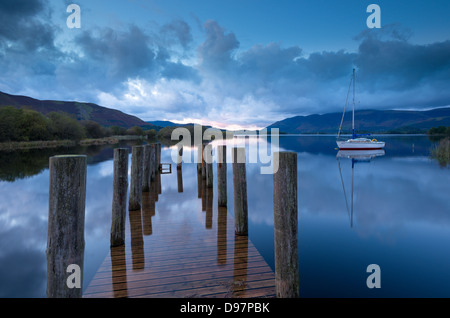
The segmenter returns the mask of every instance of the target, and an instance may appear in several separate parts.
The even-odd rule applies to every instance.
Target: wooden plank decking
[[[151,193],[144,193],[142,211],[132,211],[127,214],[127,233],[125,246],[113,247],[83,294],[85,298],[122,297],[181,298],[188,297],[275,297],[275,278],[272,270],[246,236],[234,236],[234,220],[225,208],[213,208],[212,192],[199,183],[198,197],[202,199],[201,208],[184,208],[181,201],[179,210],[169,212],[158,209],[158,189],[158,185],[152,185]],[[177,200],[178,193],[162,194],[165,200]]]

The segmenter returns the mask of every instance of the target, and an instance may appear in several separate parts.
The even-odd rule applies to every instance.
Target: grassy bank
[[[0,143],[0,150],[6,150],[29,149],[47,148],[62,147],[71,147],[79,145],[83,146],[96,145],[112,144],[116,144],[123,140],[135,140],[144,139],[147,137],[145,136],[124,135],[126,136],[115,136],[100,138],[95,138],[83,139],[79,141],[69,140],[36,141],[10,142],[4,142]]]
[[[450,164],[450,137],[446,137],[446,138],[441,139],[438,145],[431,149],[431,157],[439,162],[440,165],[444,167]]]

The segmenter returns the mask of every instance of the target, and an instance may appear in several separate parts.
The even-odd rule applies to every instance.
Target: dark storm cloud
[[[106,75],[120,80],[145,74],[152,71],[155,54],[149,45],[150,38],[138,27],[133,25],[126,31],[119,31],[108,28],[101,29],[96,32],[89,31],[85,31],[76,39],[76,43],[79,45],[88,58],[103,66]]]
[[[260,74],[263,79],[270,80],[270,76],[274,79],[279,76],[289,77],[296,74],[292,74],[292,67],[295,67],[295,59],[300,57],[302,53],[302,49],[297,46],[286,48],[282,48],[278,43],[271,43],[265,46],[261,45],[256,45],[240,55],[238,60],[241,66],[239,69],[245,73],[256,75]]]
[[[54,26],[38,18],[38,15],[47,16],[51,14],[45,10],[42,1],[34,0],[4,0],[0,2],[0,45],[5,49],[13,51],[34,51],[41,48],[53,49],[55,36],[54,31]]]
[[[230,33],[226,34],[224,29],[217,22],[209,19],[204,25],[204,29],[206,38],[204,42],[198,47],[198,56],[203,66],[213,69],[221,69],[233,62],[232,53],[239,47],[239,43],[234,33]]]
[[[193,40],[190,27],[186,22],[182,20],[175,20],[170,23],[163,25],[160,30],[161,37],[169,44],[180,44],[186,50]]]
[[[79,59],[77,64],[82,67],[84,76],[94,79],[88,82],[98,83],[97,89],[109,92],[119,89],[124,81],[135,78],[141,78],[151,82],[163,77],[169,79],[177,79],[189,81],[200,81],[196,70],[191,67],[172,60],[173,52],[168,42],[158,36],[148,34],[142,29],[134,24],[125,30],[114,30],[110,28],[98,29],[94,31],[87,30],[77,37],[75,42],[85,56]],[[179,27],[181,23],[174,23]],[[187,41],[182,43],[187,45]],[[115,92],[120,94],[120,90]]]
[[[368,88],[377,88],[394,90],[402,90],[417,87],[425,83],[430,80],[435,81],[443,80],[447,82],[450,78],[450,41],[443,42],[424,45],[415,45],[401,40],[382,41],[372,38],[367,38],[362,41],[359,47],[358,57],[354,60],[356,65],[360,70],[360,77],[368,84]]]
[[[163,70],[161,72],[161,76],[166,78],[184,80],[191,81],[197,83],[201,82],[201,78],[197,70],[191,67],[187,66],[180,62],[172,63],[174,62],[167,62],[164,66]]]

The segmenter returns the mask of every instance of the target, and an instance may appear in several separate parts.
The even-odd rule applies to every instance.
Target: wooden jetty
[[[146,297],[155,298],[235,298],[276,297],[275,274],[246,235],[235,235],[235,222],[225,207],[219,207],[213,197],[213,189],[206,187],[206,180],[202,178],[199,170],[198,198],[203,202],[194,209],[184,209],[181,204],[177,212],[160,210],[158,206],[162,198],[158,200],[160,184],[152,181],[150,191],[142,195],[142,209],[127,212],[125,245],[111,247],[110,252],[83,293],[84,298],[117,298],[121,297],[138,298]],[[165,200],[179,200],[176,196],[186,194],[173,191],[162,194]],[[166,181],[171,175],[165,175],[162,181]]]

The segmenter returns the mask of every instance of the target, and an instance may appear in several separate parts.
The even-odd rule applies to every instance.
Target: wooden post
[[[223,146],[218,146],[217,151],[217,163],[218,197],[218,206],[225,207],[227,206],[227,175],[226,152],[226,145],[221,145]]]
[[[203,152],[202,154],[203,149],[202,145],[199,145],[197,148],[197,171],[200,175],[202,171],[202,162]]]
[[[206,184],[207,188],[212,188],[213,186],[213,164],[211,163],[206,163]]]
[[[202,179],[206,179],[206,165],[204,155],[205,142],[204,144],[203,142],[202,147],[202,159],[201,157],[202,163],[202,171],[201,169],[202,175]]]
[[[87,160],[85,155],[70,155],[68,156],[55,156],[49,158],[49,204],[47,246],[46,252],[47,256],[47,298],[82,298],[82,275],[83,271],[85,242],[84,237],[85,215]],[[75,276],[78,270],[79,275],[74,277],[74,282],[71,278],[71,270]],[[73,268],[73,264],[79,268]]]
[[[245,148],[239,148],[235,147],[233,150],[233,177],[234,199],[235,232],[234,234],[248,236],[248,215],[247,192],[246,172],[245,159]]]
[[[142,193],[142,173],[143,167],[142,162],[144,151],[144,146],[133,146],[132,149],[131,172],[129,203],[129,208],[128,206],[129,211],[139,210],[141,209]]]
[[[151,161],[150,163],[151,155],[151,146],[149,145],[144,145],[143,166],[142,187],[142,192],[148,192],[150,191],[151,173],[150,168],[151,170]]]
[[[177,169],[181,169],[182,165],[183,151],[183,146],[181,146],[183,145],[179,146],[178,150],[177,161]]]
[[[112,218],[110,238],[110,246],[118,246],[124,244],[125,236],[126,207],[127,203],[128,177],[128,149],[124,148],[114,149],[114,160],[113,191],[112,214]]]
[[[276,287],[277,298],[294,298],[299,296],[299,275],[298,252],[298,222],[297,217],[298,213],[297,208],[297,153],[293,152],[279,152],[279,160],[278,171],[274,172],[274,195],[273,199],[274,205],[274,215],[275,265]]]
[[[154,153],[155,151],[154,158],[154,170],[155,176],[160,173],[160,148],[160,143],[154,143]]]
[[[157,153],[156,151],[157,157],[156,156],[157,165],[157,169],[155,169],[159,172],[158,173],[160,172],[161,158],[161,143],[157,143],[156,145]]]
[[[205,155],[206,153],[205,162],[206,166],[205,170],[206,176],[206,187],[208,188],[212,188],[213,186],[213,173],[212,154],[212,144],[209,144],[205,146]]]
[[[151,155],[150,159],[151,163],[151,181],[155,181],[156,179],[156,177],[155,177],[158,171],[156,170],[158,169],[156,161],[156,145],[157,144],[153,143],[149,146],[151,146]]]

